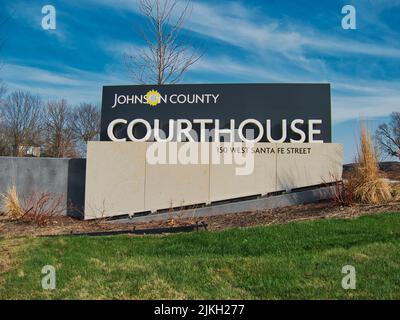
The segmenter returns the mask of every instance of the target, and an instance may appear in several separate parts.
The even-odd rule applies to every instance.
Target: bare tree
[[[42,103],[39,97],[33,95],[28,92],[17,91],[10,94],[1,105],[1,116],[4,139],[7,141],[11,148],[11,155],[20,156],[20,147],[36,145],[39,143],[40,137],[42,113]]]
[[[76,141],[72,126],[73,118],[72,113],[67,104],[67,100],[61,99],[63,100],[48,102],[44,122],[44,130],[45,136],[44,149],[44,153],[46,156],[59,158],[70,157],[76,157],[77,153],[75,143]]]
[[[386,156],[398,158],[400,159],[400,112],[393,112],[390,116],[390,120],[388,124],[386,123],[379,125],[379,126],[375,133],[375,138],[378,147],[382,154]]]
[[[201,58],[202,54],[199,50],[191,46],[181,38],[181,34],[184,24],[189,16],[191,9],[191,0],[138,0],[139,11],[147,19],[146,30],[140,29],[140,35],[146,43],[146,49],[140,49],[132,55],[127,55],[127,65],[132,75],[133,79],[143,84],[156,84],[160,85],[170,83],[178,83],[188,68]]]
[[[9,145],[6,128],[5,122],[3,118],[3,115],[0,115],[0,156],[5,156],[10,155],[10,150]],[[2,99],[2,95],[3,95],[0,91],[0,110],[2,111],[4,107],[4,102]],[[1,86],[0,88],[1,90]]]
[[[4,156],[9,155],[9,151],[6,132],[5,127],[5,122],[2,115],[0,113],[0,156]],[[3,100],[3,96],[4,96],[7,90],[6,86],[4,82],[0,80],[0,110],[3,110],[5,101]]]
[[[0,124],[0,156],[9,156],[10,154],[10,149],[8,144],[7,141],[6,131],[5,130],[3,124]]]
[[[98,107],[88,103],[83,103],[74,109],[73,114],[73,122],[72,127],[75,135],[79,142],[78,147],[82,156],[86,155],[86,145],[88,141],[98,140],[100,131],[100,112]]]

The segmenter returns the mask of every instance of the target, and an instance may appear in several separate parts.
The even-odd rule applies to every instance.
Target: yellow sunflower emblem
[[[147,103],[151,106],[157,106],[155,105],[159,104],[161,95],[160,94],[158,91],[154,90],[151,90],[146,93],[146,95]]]

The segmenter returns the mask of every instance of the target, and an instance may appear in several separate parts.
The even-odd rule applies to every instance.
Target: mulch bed
[[[84,221],[75,219],[68,217],[55,217],[48,225],[40,227],[32,223],[27,223],[9,220],[0,216],[0,236],[6,237],[27,236],[64,235],[95,232],[97,233],[121,231],[127,231],[148,229],[169,228],[191,226],[194,224],[207,225],[207,230],[219,230],[231,228],[256,226],[261,225],[283,224],[294,221],[333,218],[353,218],[364,214],[388,212],[400,212],[400,202],[396,202],[383,205],[356,205],[349,207],[342,207],[337,205],[331,201],[324,201],[317,203],[307,204],[274,209],[228,214],[210,217],[195,218],[174,220],[172,219],[162,222],[156,221],[145,223],[108,223],[105,221]]]
[[[109,223],[99,220],[84,221],[62,216],[53,218],[49,224],[45,226],[38,226],[33,223],[28,223],[17,221],[12,221],[0,216],[0,236],[6,237],[59,235],[72,234],[114,232],[135,230],[143,234],[142,230],[151,229],[186,227],[196,225],[207,226],[207,230],[220,230],[229,228],[246,227],[261,225],[281,224],[293,221],[332,218],[338,217],[343,218],[350,218],[359,216],[363,214],[386,212],[390,211],[395,212],[400,212],[400,202],[382,205],[356,205],[349,207],[341,207],[331,201],[323,201],[323,202],[266,210],[259,211],[228,214],[218,216],[175,220],[171,219],[170,220],[161,222],[157,221],[145,223]],[[380,168],[389,179],[400,181],[400,162],[380,162]],[[344,166],[344,178],[348,175],[354,165],[350,164]]]

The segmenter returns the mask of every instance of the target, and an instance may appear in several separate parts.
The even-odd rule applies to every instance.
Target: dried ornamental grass
[[[400,201],[400,183],[395,183],[392,187],[393,190],[392,191],[393,197],[395,201]]]
[[[2,210],[5,215],[13,219],[18,219],[23,215],[23,211],[21,207],[16,188],[17,187],[13,186],[5,193],[0,194],[2,201]]]
[[[390,185],[384,178],[380,171],[375,151],[369,134],[364,125],[361,129],[361,138],[357,162],[354,171],[356,182],[355,181],[354,195],[357,200],[363,203],[376,204],[387,202],[392,200],[391,189]]]

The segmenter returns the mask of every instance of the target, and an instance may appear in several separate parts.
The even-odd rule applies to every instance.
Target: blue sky
[[[400,0],[319,1],[301,0],[194,1],[192,14],[186,25],[185,33],[193,42],[206,48],[205,56],[184,76],[183,83],[286,82],[328,82],[332,84],[333,141],[345,144],[345,162],[351,161],[355,153],[356,134],[360,118],[367,119],[372,130],[380,123],[388,120],[388,114],[400,110]],[[8,84],[9,90],[22,89],[41,95],[44,99],[65,98],[73,105],[83,101],[100,103],[102,85],[121,84],[134,84],[125,67],[124,55],[144,45],[136,33],[144,19],[138,14],[135,0],[1,0],[0,13],[11,16],[0,32],[6,40],[0,54],[3,65],[0,75]],[[57,29],[49,31],[41,28],[41,8],[47,4],[55,5],[57,15]],[[357,9],[357,30],[344,30],[341,26],[341,8],[348,3]]]

